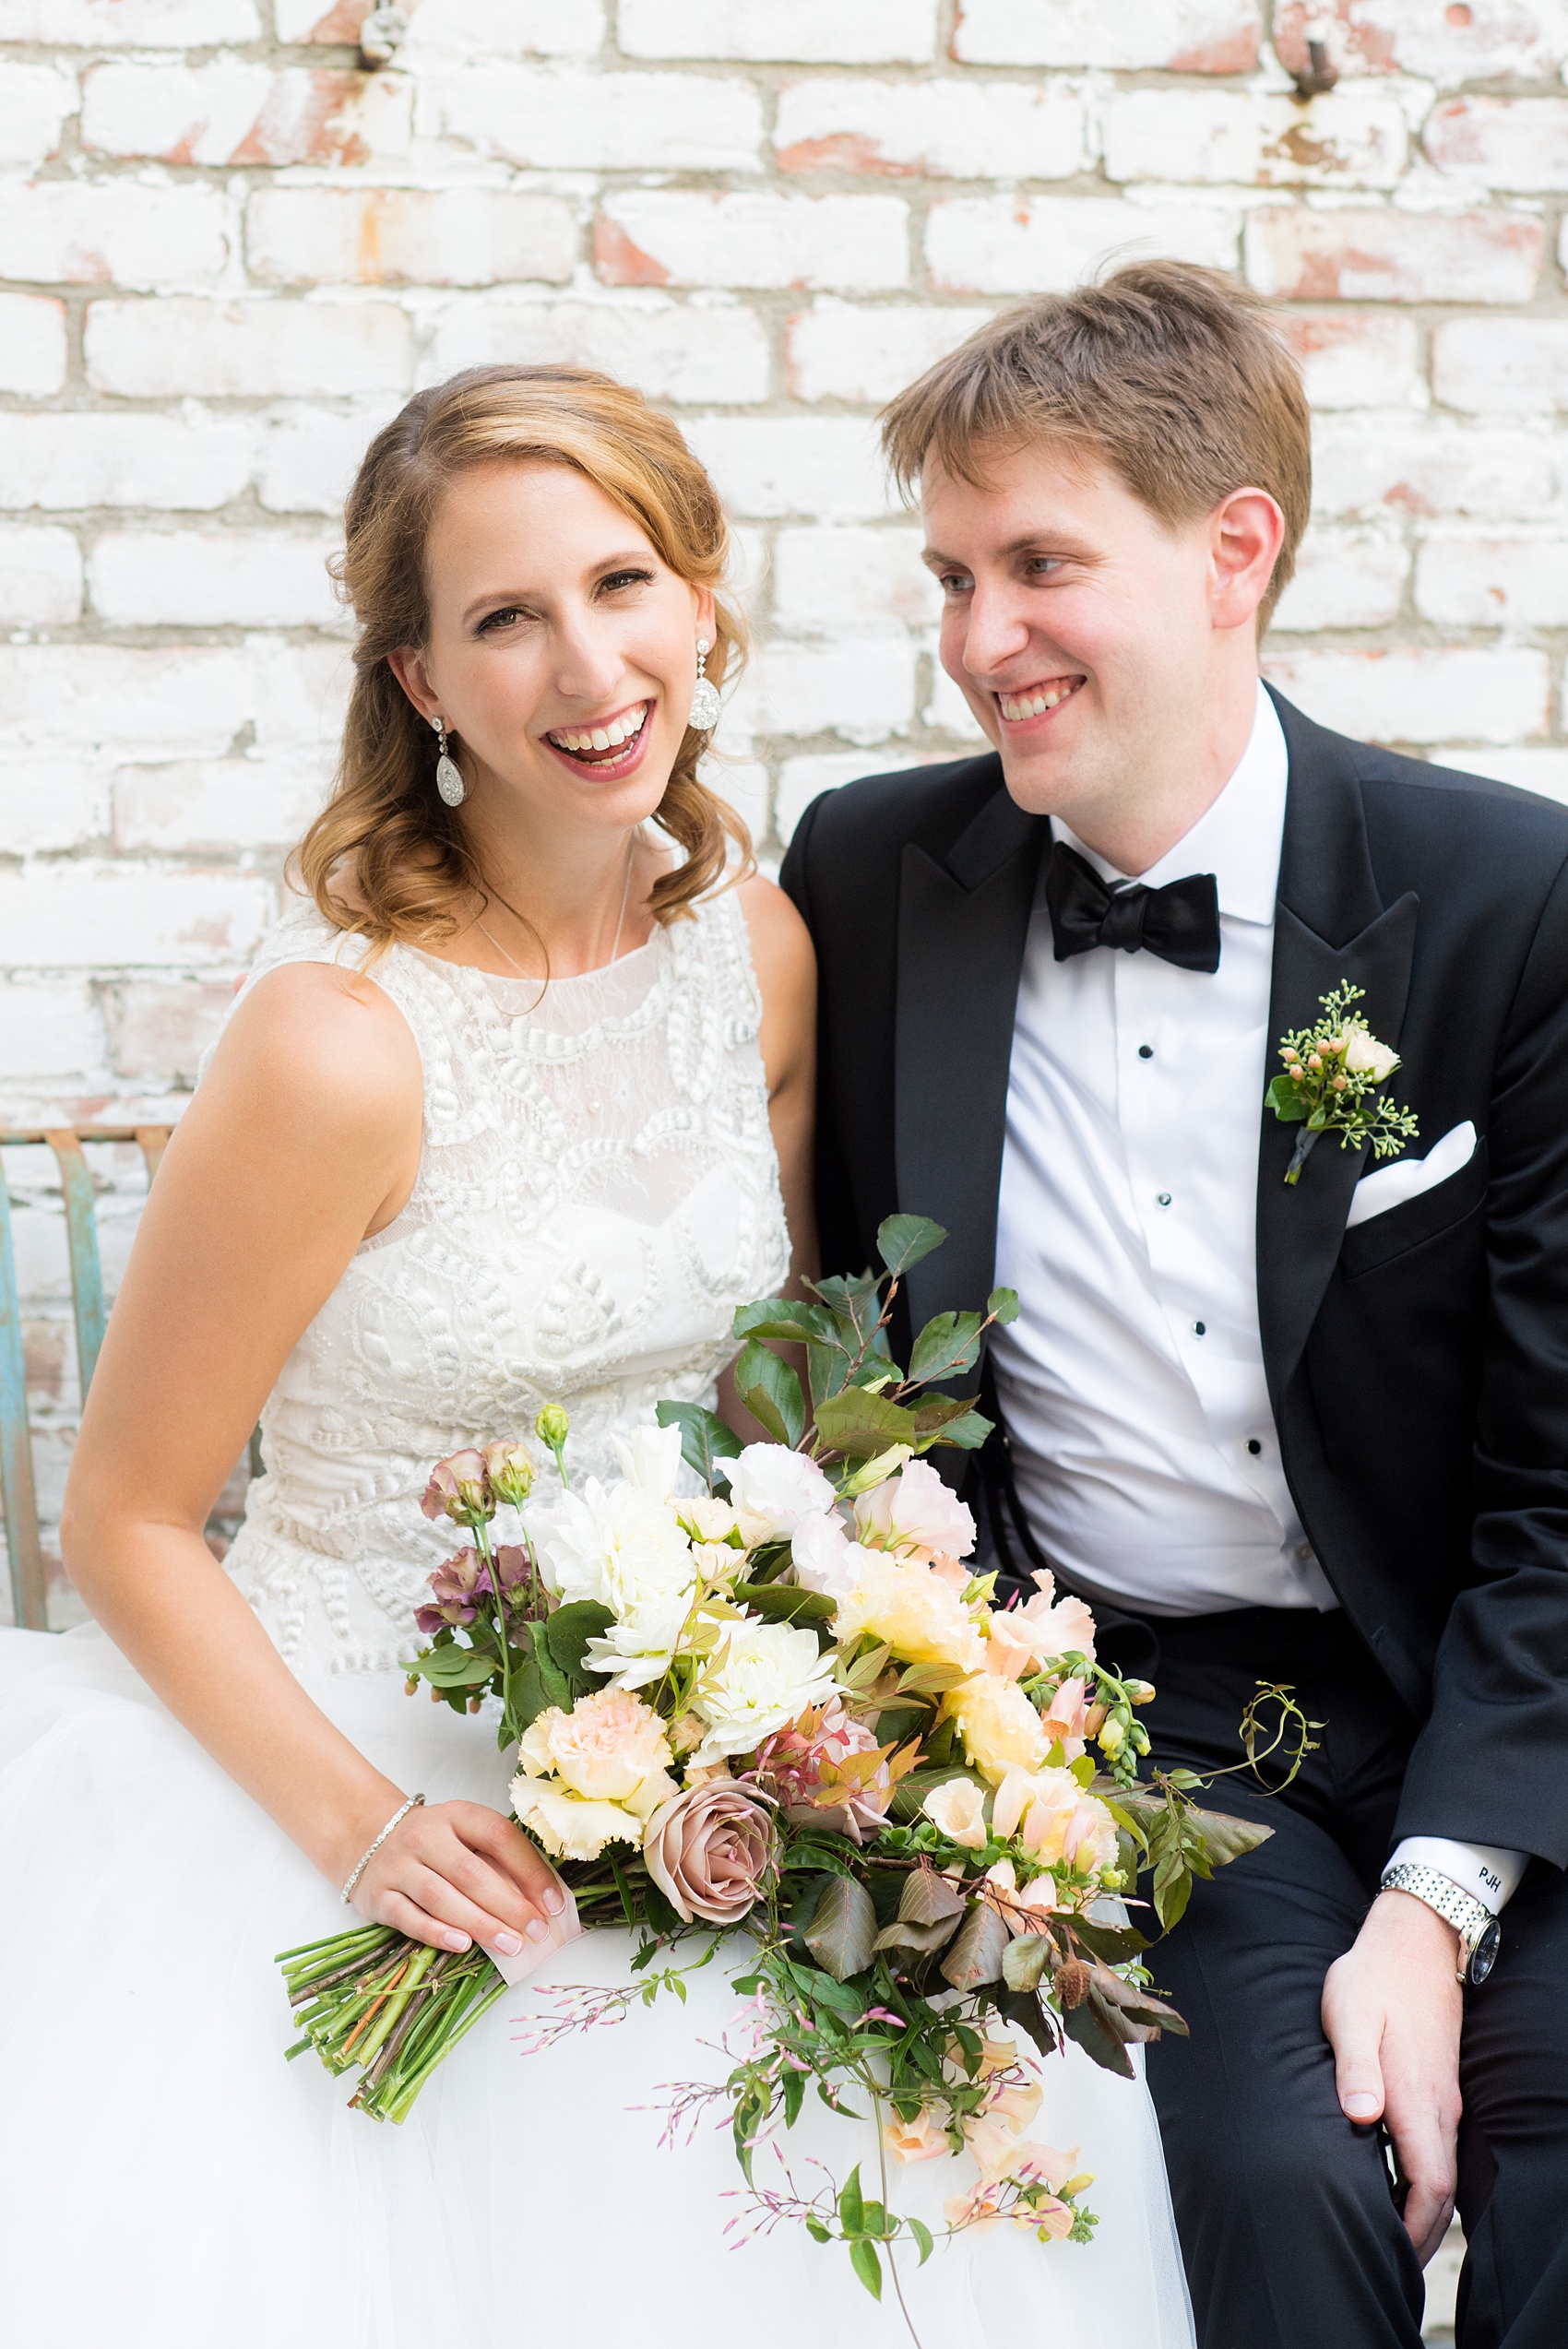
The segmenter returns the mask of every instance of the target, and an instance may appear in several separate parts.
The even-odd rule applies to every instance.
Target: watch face
[[[1501,1944],[1501,1926],[1494,1920],[1485,1929],[1473,1950],[1467,1976],[1471,1985],[1479,1986],[1488,1978],[1496,1962]]]

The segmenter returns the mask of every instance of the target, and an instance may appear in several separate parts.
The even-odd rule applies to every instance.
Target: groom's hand
[[[1327,1971],[1322,2006],[1324,2028],[1336,2056],[1337,2094],[1345,2115],[1359,2126],[1385,2120],[1409,2188],[1403,2216],[1406,2229],[1423,2265],[1438,2248],[1453,2215],[1456,2177],[1456,2134],[1462,2104],[1457,2081],[1463,1996],[1455,1975],[1459,1939],[1455,1928],[1411,1894],[1385,1891],[1373,1903],[1354,1945]]]

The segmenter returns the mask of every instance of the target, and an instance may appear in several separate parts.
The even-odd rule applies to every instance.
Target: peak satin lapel
[[[900,891],[896,1030],[896,1166],[899,1208],[934,1217],[949,1229],[947,1243],[909,1275],[907,1303],[916,1331],[933,1312],[979,1307],[993,1283],[997,1208],[1013,1027],[1019,977],[1047,825],[1026,814],[999,789],[941,863],[912,843],[904,849]]]
[[[1373,873],[1351,746],[1312,723],[1275,694],[1289,752],[1289,776],[1276,929],[1269,1018],[1267,1074],[1276,1074],[1277,1039],[1288,1030],[1312,1025],[1320,1014],[1320,998],[1346,978],[1366,991],[1359,1006],[1375,1035],[1397,1049],[1406,1007],[1420,907],[1413,892],[1383,909]],[[1284,1181],[1298,1131],[1265,1109],[1262,1121],[1257,1221],[1257,1289],[1263,1352],[1277,1420],[1339,1251],[1355,1183],[1364,1170],[1364,1152],[1343,1148],[1332,1134],[1321,1137],[1293,1189]]]

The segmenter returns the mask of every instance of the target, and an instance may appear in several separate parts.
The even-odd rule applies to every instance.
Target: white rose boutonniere
[[[1417,1117],[1385,1097],[1373,1097],[1400,1063],[1398,1054],[1372,1035],[1365,1020],[1349,1009],[1365,992],[1346,980],[1319,1000],[1324,1015],[1312,1029],[1287,1033],[1278,1049],[1286,1068],[1267,1086],[1266,1103],[1282,1121],[1302,1123],[1285,1180],[1294,1187],[1303,1164],[1322,1133],[1337,1133],[1342,1147],[1360,1148],[1369,1143],[1379,1160],[1397,1154],[1419,1134]]]

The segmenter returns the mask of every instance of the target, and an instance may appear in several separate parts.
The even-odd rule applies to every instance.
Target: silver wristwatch
[[[1380,1889],[1399,1891],[1419,1899],[1457,1929],[1460,1944],[1456,1975],[1461,1985],[1478,1986],[1486,1980],[1494,1966],[1502,1940],[1498,1920],[1483,1903],[1434,1868],[1412,1863],[1391,1863],[1383,1873]]]

